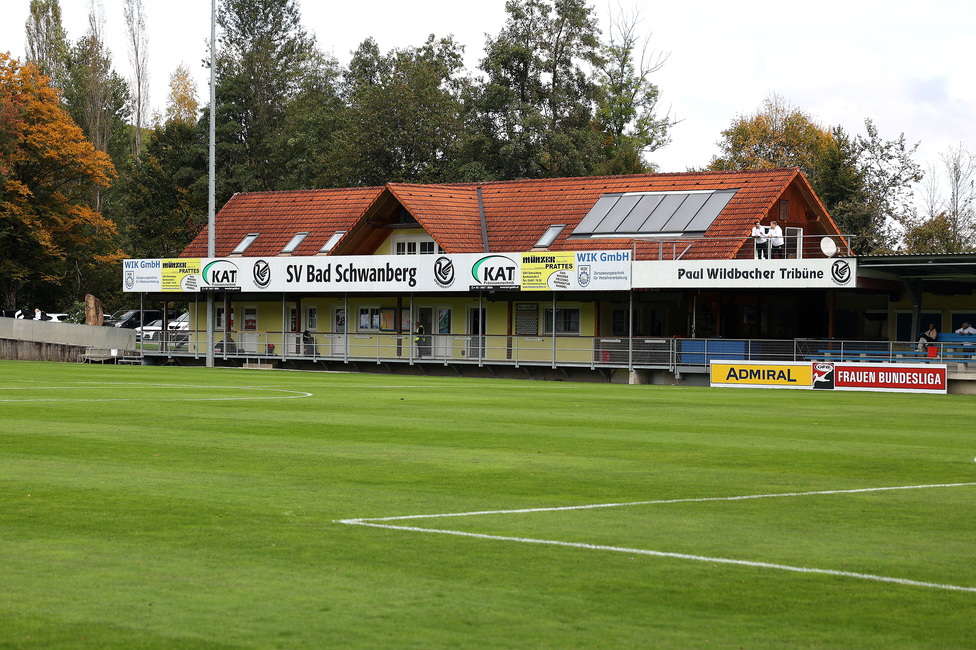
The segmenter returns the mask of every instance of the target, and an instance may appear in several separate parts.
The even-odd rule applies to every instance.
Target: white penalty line
[[[514,514],[566,511],[663,504],[734,501],[770,498],[862,493],[887,491],[976,486],[976,482],[961,483],[899,486],[837,490],[762,494],[725,497],[710,497],[657,500],[554,507],[476,511],[456,513],[427,514],[341,520],[339,523],[354,523],[392,521],[417,519]]]
[[[416,527],[374,523],[366,520],[342,520],[336,523],[357,525],[403,531],[442,534],[488,540],[534,544],[643,555],[666,558],[742,566],[746,567],[772,569],[800,573],[826,575],[889,583],[909,586],[976,593],[976,587],[966,587],[954,585],[934,583],[871,574],[785,565],[770,563],[640,549],[550,540],[491,535],[451,530],[431,529]]]
[[[613,552],[730,565],[850,578],[908,586],[972,593],[976,593],[976,587],[967,587],[855,572],[795,566],[771,563],[603,545],[484,534],[463,531],[395,525],[381,522],[415,519],[548,512],[645,505],[731,501],[768,498],[860,493],[902,490],[976,486],[976,482],[960,483],[902,486],[769,494],[722,497],[694,498],[542,508],[483,511],[375,518],[360,518],[337,520],[336,523],[410,532],[448,535],[494,541],[501,541]]]

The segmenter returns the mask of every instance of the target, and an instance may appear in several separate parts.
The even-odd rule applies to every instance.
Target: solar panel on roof
[[[669,191],[661,192],[640,192],[603,195],[583,218],[573,232],[572,236],[624,236],[666,234],[699,233],[707,230],[738,190],[724,190]]]
[[[672,215],[662,230],[673,232],[683,232],[691,229],[688,227],[691,222],[696,216],[709,197],[701,194],[691,194],[684,197],[684,199]]]
[[[611,233],[615,231],[619,225],[631,212],[640,200],[640,197],[624,195],[619,197],[609,211],[596,228],[594,232],[605,233]]]
[[[592,232],[596,230],[604,218],[620,198],[621,194],[605,194],[596,203],[580,223],[577,228],[585,228],[588,232]]]

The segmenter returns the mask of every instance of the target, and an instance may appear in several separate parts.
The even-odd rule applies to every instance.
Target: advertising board
[[[947,394],[947,368],[946,364],[878,363],[810,361],[804,362],[775,362],[716,360],[710,366],[710,385],[714,387],[780,388],[853,391],[936,393]]]
[[[633,288],[693,289],[698,288],[731,288],[754,289],[789,288],[853,288],[856,284],[857,263],[855,258],[818,258],[810,259],[702,260],[683,260],[637,261],[633,264]]]
[[[283,291],[322,292],[424,292],[504,290],[595,291],[631,289],[631,251],[578,251],[540,254],[519,253],[437,255],[235,258],[128,259],[123,261],[123,289],[128,292],[279,292]]]

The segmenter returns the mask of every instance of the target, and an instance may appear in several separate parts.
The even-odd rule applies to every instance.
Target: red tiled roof
[[[746,243],[754,220],[768,218],[792,185],[796,186],[808,209],[821,219],[823,229],[839,233],[798,168],[783,169],[638,175],[430,185],[389,184],[384,188],[360,188],[241,194],[234,197],[218,214],[217,255],[226,255],[250,232],[262,233],[246,256],[275,256],[295,233],[309,230],[311,234],[293,255],[314,255],[336,230],[372,228],[361,219],[381,196],[396,198],[447,253],[483,252],[484,248],[477,190],[481,187],[490,251],[530,251],[550,225],[565,223],[566,227],[549,249],[554,250],[635,249],[638,259],[657,259],[659,239],[627,238],[569,239],[570,234],[600,197],[608,193],[708,190],[738,190],[704,235],[683,254],[687,258],[730,258]],[[184,252],[184,256],[206,256],[206,230]]]
[[[216,225],[215,256],[226,256],[250,233],[261,233],[244,255],[270,257],[278,254],[296,233],[308,231],[309,235],[292,255],[299,256],[315,255],[337,230],[349,230],[384,188],[378,187],[360,188],[241,193],[232,197],[215,217]],[[207,231],[205,227],[180,256],[187,257],[207,257]]]

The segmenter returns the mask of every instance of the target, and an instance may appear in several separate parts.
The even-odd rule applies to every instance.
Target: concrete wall
[[[77,362],[79,358],[85,351],[86,347],[66,344],[5,339],[0,338],[0,359],[11,360],[36,361]]]
[[[68,323],[56,323],[45,321],[24,320],[0,317],[0,339],[8,339],[33,342],[62,344],[75,346],[135,350],[136,346],[134,330],[110,327],[91,326]]]

